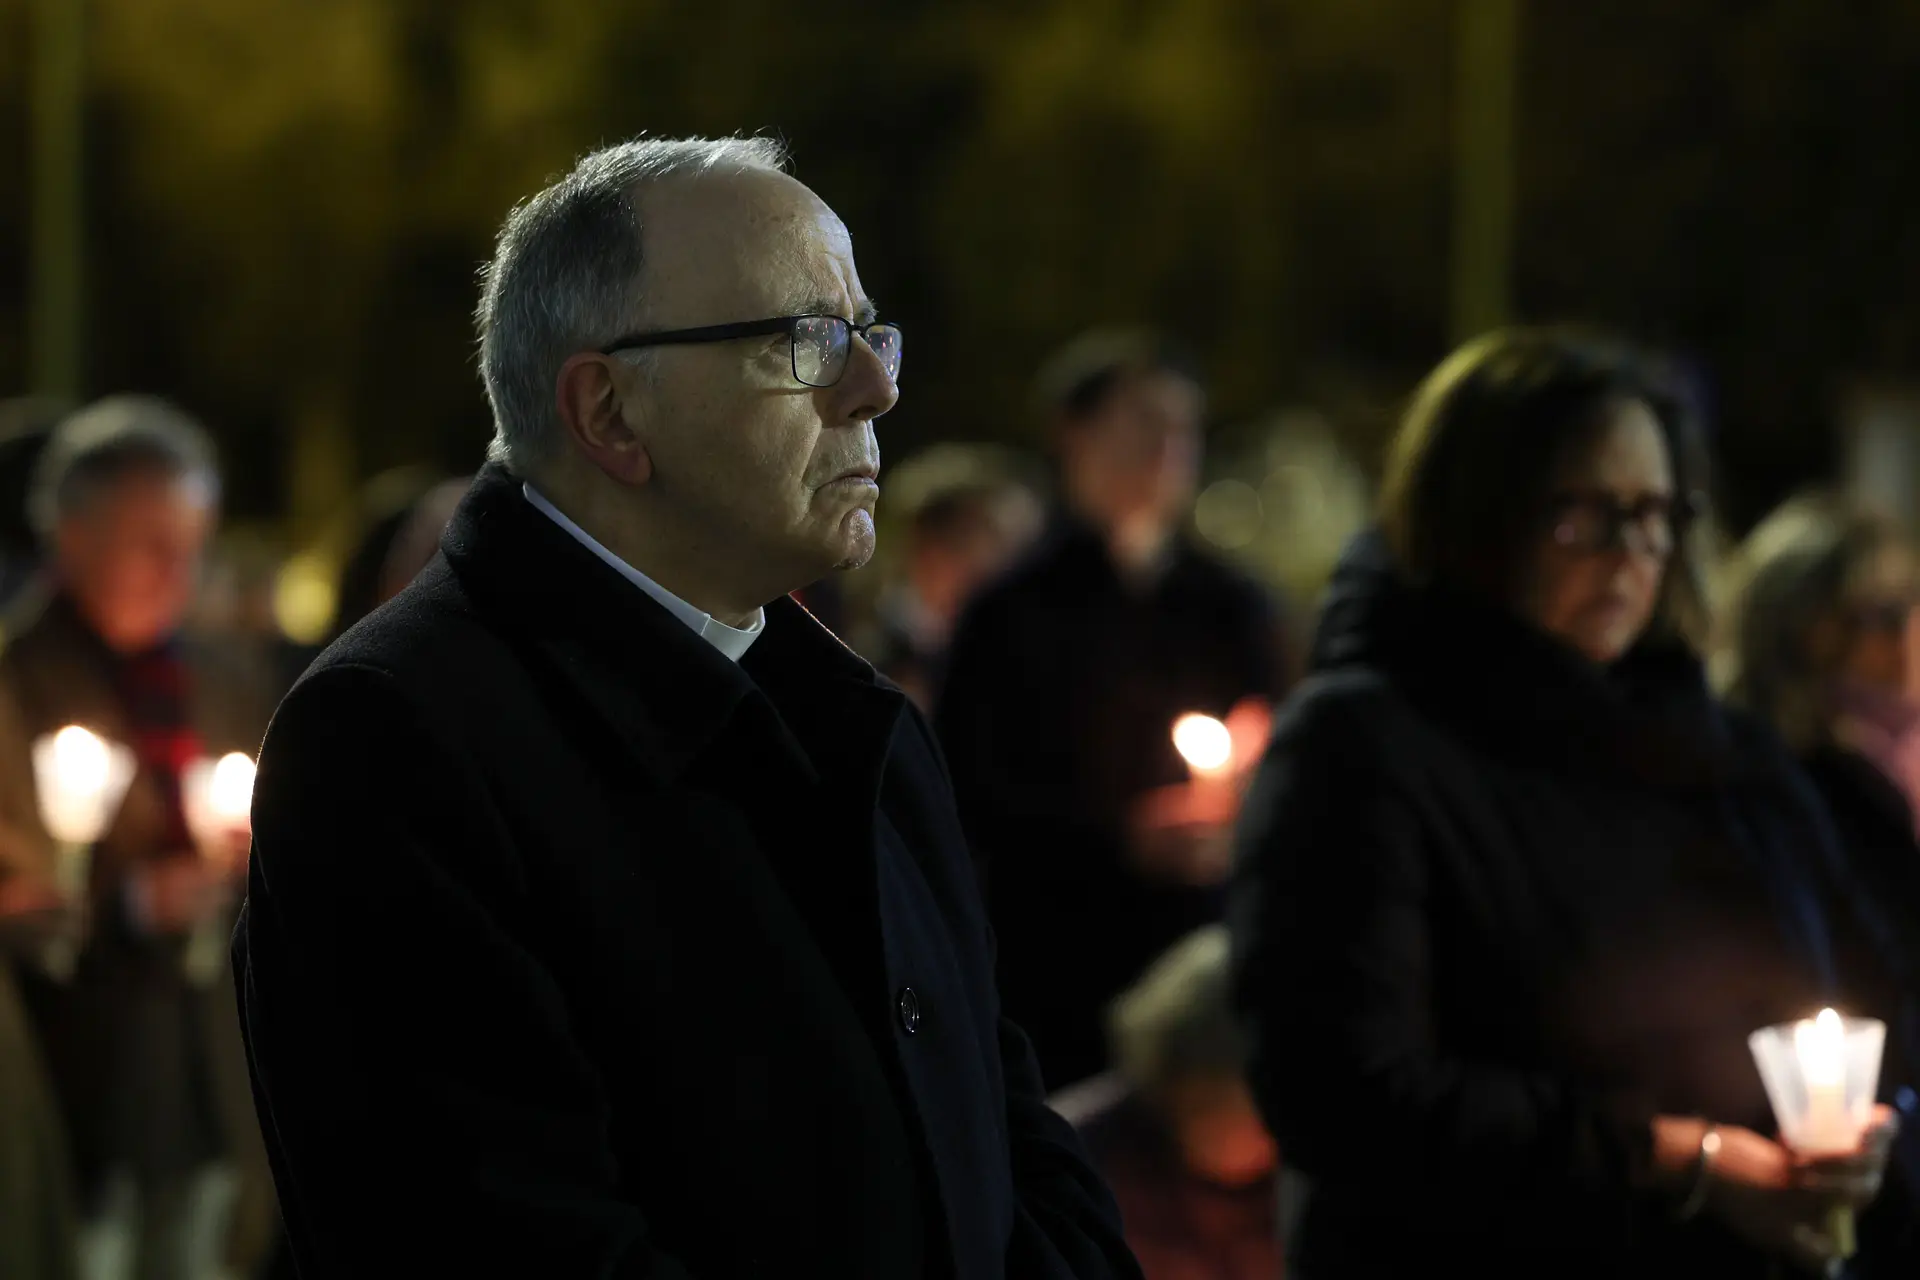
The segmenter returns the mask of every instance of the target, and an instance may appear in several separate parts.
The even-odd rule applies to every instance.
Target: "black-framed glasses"
[[[902,358],[903,335],[899,326],[886,321],[857,325],[845,318],[828,314],[804,314],[761,320],[626,336],[600,349],[604,355],[656,346],[714,343],[786,332],[790,337],[793,374],[802,384],[817,388],[833,387],[843,376],[849,360],[853,335],[859,335],[879,359],[890,380],[898,382]]]
[[[1850,601],[1843,610],[1849,623],[1857,630],[1893,636],[1903,635],[1920,603],[1920,598],[1910,595],[1881,594],[1875,597]]]
[[[1620,547],[1663,560],[1671,556],[1688,523],[1698,514],[1699,500],[1652,493],[1629,503],[1600,492],[1571,492],[1556,495],[1550,504],[1548,528],[1556,545],[1583,554],[1607,552]]]

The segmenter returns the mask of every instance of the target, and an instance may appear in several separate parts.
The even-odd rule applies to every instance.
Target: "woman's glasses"
[[[1874,598],[1856,600],[1849,603],[1845,611],[1847,621],[1857,630],[1892,636],[1904,635],[1920,601],[1914,596],[1883,595]]]
[[[1670,557],[1687,523],[1695,516],[1696,504],[1664,494],[1649,494],[1629,503],[1607,494],[1591,492],[1571,492],[1558,495],[1551,502],[1548,528],[1556,545],[1581,554],[1596,554],[1622,548],[1662,560]]]

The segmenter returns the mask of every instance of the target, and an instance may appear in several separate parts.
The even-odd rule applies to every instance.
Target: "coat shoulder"
[[[321,653],[295,687],[333,682],[350,670],[375,672],[406,688],[427,705],[471,697],[475,675],[513,661],[508,642],[473,609],[452,571],[441,561],[434,564],[409,586],[345,632]]]
[[[1419,732],[1419,714],[1383,674],[1368,668],[1345,668],[1312,674],[1294,691],[1275,721],[1274,741],[1294,745],[1333,743],[1384,750],[1395,744],[1404,745],[1410,735]]]

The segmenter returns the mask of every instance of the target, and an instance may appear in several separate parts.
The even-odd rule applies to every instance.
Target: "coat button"
[[[922,1019],[922,1011],[920,999],[915,989],[909,986],[901,989],[897,998],[897,1012],[903,1030],[910,1035],[916,1034],[920,1027]]]

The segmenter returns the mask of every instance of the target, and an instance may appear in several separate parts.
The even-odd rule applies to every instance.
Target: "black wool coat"
[[[1501,611],[1468,599],[1401,586],[1382,546],[1363,537],[1336,573],[1315,646],[1315,671],[1286,709],[1242,815],[1232,919],[1237,993],[1254,1038],[1253,1085],[1288,1162],[1311,1184],[1296,1242],[1300,1275],[1325,1280],[1461,1269],[1483,1277],[1762,1277],[1771,1267],[1707,1216],[1677,1224],[1673,1204],[1648,1186],[1652,1116],[1694,1114],[1770,1132],[1772,1116],[1746,1042],[1750,1031],[1836,1003],[1870,1014],[1833,985],[1836,934],[1847,928],[1821,855],[1830,836],[1816,796],[1770,733],[1717,707],[1691,654],[1649,646],[1604,673]]]
[[[251,892],[234,954],[250,1060],[294,1253],[304,1280],[440,1275],[675,1280],[685,1277],[1136,1277],[1112,1204],[1065,1123],[1045,1107],[1026,1039],[999,1016],[989,932],[938,752],[904,698],[790,600],[768,606],[766,631],[740,664],[730,662],[525,502],[519,483],[497,467],[483,472],[423,577],[326,652],[284,703],[268,734],[257,787]]]

